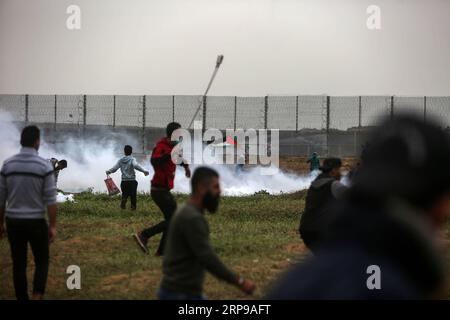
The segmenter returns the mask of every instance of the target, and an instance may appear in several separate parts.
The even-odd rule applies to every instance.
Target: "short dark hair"
[[[31,126],[27,126],[22,130],[20,144],[24,147],[33,147],[38,139],[40,139],[40,130],[37,126],[33,125],[29,125]]]
[[[63,160],[58,161],[58,167],[68,168],[67,167],[67,161],[65,159],[61,159]]]
[[[342,162],[340,158],[326,158],[323,163],[323,164],[320,168],[321,171],[325,173],[329,173],[330,172],[334,169],[336,168],[340,168],[342,166]]]
[[[127,145],[124,147],[124,152],[126,156],[131,155],[133,150],[132,147],[133,146]]]
[[[170,138],[171,137],[173,132],[178,129],[182,127],[181,126],[179,123],[175,122],[172,122],[168,124],[166,128],[166,136]]]
[[[196,169],[195,170],[191,179],[191,186],[192,192],[196,192],[197,191],[200,184],[204,184],[209,182],[212,178],[219,178],[219,175],[217,171],[211,168],[207,167],[200,167]]]

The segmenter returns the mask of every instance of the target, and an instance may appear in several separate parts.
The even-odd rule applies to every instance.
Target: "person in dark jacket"
[[[149,172],[140,166],[132,155],[133,148],[129,145],[124,146],[124,157],[120,158],[116,164],[110,169],[105,172],[108,176],[113,173],[120,169],[122,174],[121,189],[122,192],[121,209],[126,209],[126,204],[129,197],[131,200],[131,209],[136,211],[137,207],[137,192],[138,182],[136,181],[136,177],[135,170],[142,172],[145,176],[149,176]]]
[[[218,278],[239,288],[247,294],[251,294],[256,286],[250,281],[238,276],[224,265],[213,249],[210,242],[208,223],[204,216],[206,210],[214,214],[218,209],[221,191],[218,173],[213,169],[205,167],[199,167],[194,172],[191,182],[192,193],[189,200],[173,217],[169,231],[166,253],[163,262],[163,270],[164,274],[158,294],[160,300],[197,300],[204,299],[203,292],[203,284],[206,271],[208,271]]]
[[[321,172],[317,178],[312,182],[306,196],[304,212],[301,217],[299,232],[302,239],[305,244],[313,253],[319,245],[328,221],[331,219],[330,206],[335,199],[340,199],[348,188],[340,182],[342,162],[339,158],[326,158],[321,168]]]
[[[276,283],[268,295],[268,299],[415,299],[448,298],[445,283],[446,277],[443,260],[447,256],[442,247],[442,232],[446,224],[450,207],[450,138],[442,134],[437,125],[412,116],[399,116],[393,120],[387,120],[375,132],[359,172],[343,200],[333,208],[335,219],[330,225],[320,251],[305,262],[295,266]]]
[[[148,247],[148,239],[162,232],[162,237],[155,255],[161,257],[164,253],[164,249],[168,227],[170,220],[177,208],[177,204],[173,196],[170,191],[174,186],[174,181],[176,168],[176,164],[172,160],[172,150],[179,142],[171,139],[173,132],[181,127],[180,123],[172,122],[167,125],[166,130],[166,137],[159,140],[153,150],[150,161],[154,169],[154,175],[151,181],[151,197],[162,212],[164,217],[163,221],[153,226],[133,235],[136,242],[145,254],[149,254]],[[185,168],[185,176],[189,179],[191,174],[189,166],[185,161],[179,164]]]

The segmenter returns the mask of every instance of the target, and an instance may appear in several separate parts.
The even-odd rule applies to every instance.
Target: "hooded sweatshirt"
[[[135,179],[135,170],[137,170],[144,173],[147,171],[141,167],[133,156],[129,155],[130,156],[125,156],[118,161],[115,166],[107,171],[107,175],[115,172],[119,169],[121,170],[122,176],[122,181],[134,181]]]

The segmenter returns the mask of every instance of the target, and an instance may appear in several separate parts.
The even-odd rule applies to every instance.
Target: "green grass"
[[[85,193],[75,196],[75,203],[64,203],[59,206],[57,241],[51,246],[51,260],[46,299],[153,299],[161,279],[161,259],[152,255],[146,256],[138,249],[131,237],[133,232],[157,223],[162,219],[162,215],[148,195],[142,194],[138,196],[138,210],[135,212],[119,210],[119,197],[111,198],[106,195]],[[210,224],[212,241],[216,251],[227,265],[239,273],[255,281],[259,287],[254,297],[262,297],[273,280],[294,261],[305,258],[308,254],[297,233],[299,218],[304,206],[304,192],[274,196],[262,193],[246,197],[223,197],[219,213],[206,216]],[[10,253],[7,241],[3,238],[0,242],[0,299],[14,299],[12,283]],[[219,281],[208,275],[205,285],[205,294],[211,299],[244,299],[249,298],[234,287]],[[70,291],[66,286],[66,268],[70,265],[78,265],[81,269],[82,289]],[[29,253],[29,286],[31,286],[33,261]],[[150,250],[154,252],[159,240],[159,236],[150,241]],[[176,195],[178,204],[186,202],[186,195]]]
[[[148,195],[143,194],[138,196],[138,208],[136,212],[119,210],[119,197],[111,198],[106,195],[85,193],[75,197],[75,203],[67,202],[59,206],[57,241],[51,247],[51,260],[46,299],[153,299],[161,279],[161,258],[143,255],[131,238],[133,232],[157,223],[162,219],[162,214]],[[247,197],[223,197],[218,214],[207,216],[211,229],[211,238],[216,251],[228,266],[247,277],[254,280],[259,285],[255,297],[261,297],[264,293],[267,285],[299,255],[306,251],[297,234],[299,216],[304,204],[303,193],[272,196],[263,193]],[[4,238],[0,243],[1,266],[0,281],[0,299],[14,299],[14,291],[12,286],[11,263],[8,243]],[[208,275],[205,286],[205,294],[212,299],[241,299],[248,298],[234,287],[219,281]],[[82,289],[70,291],[66,286],[66,268],[70,265],[77,265],[81,268],[82,282]],[[150,251],[155,252],[160,236],[150,240]],[[33,261],[29,252],[29,285],[31,285]],[[186,195],[175,195],[179,204],[186,202]]]

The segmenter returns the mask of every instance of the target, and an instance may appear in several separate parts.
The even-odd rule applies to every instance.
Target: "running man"
[[[151,163],[154,169],[154,175],[151,181],[151,197],[164,215],[164,220],[153,226],[133,235],[134,239],[145,254],[149,254],[148,245],[148,239],[162,232],[162,237],[155,255],[161,257],[164,253],[164,247],[166,239],[167,228],[172,217],[177,208],[177,204],[173,196],[170,191],[174,186],[174,181],[176,168],[176,164],[172,160],[172,151],[179,141],[171,141],[172,133],[176,130],[181,128],[180,123],[172,122],[166,126],[166,137],[161,138],[153,150],[151,157]],[[190,178],[191,172],[188,164],[182,161],[180,165],[184,167],[186,177]]]
[[[163,263],[163,278],[157,297],[162,300],[199,300],[206,299],[203,295],[203,284],[206,271],[208,271],[218,278],[237,287],[247,294],[252,294],[255,289],[255,284],[251,281],[237,275],[225,266],[215,252],[210,242],[209,226],[205,216],[205,211],[216,214],[219,204],[221,191],[218,173],[213,169],[205,167],[199,167],[194,172],[191,182],[191,195],[186,205],[176,212],[171,223],[167,243],[167,248]]]

